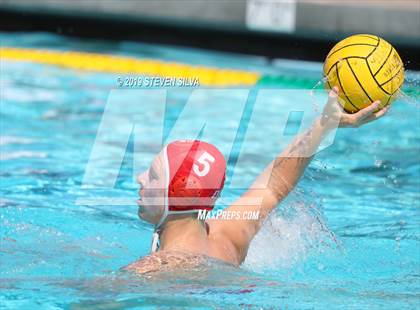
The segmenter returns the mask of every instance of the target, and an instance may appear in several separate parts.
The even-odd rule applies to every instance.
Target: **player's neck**
[[[181,217],[178,216],[168,220],[165,224],[160,235],[160,250],[165,251],[175,250],[205,254],[207,251],[207,232],[205,224],[201,221],[191,216]]]

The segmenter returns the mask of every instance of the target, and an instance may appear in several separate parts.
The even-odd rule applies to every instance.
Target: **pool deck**
[[[151,18],[169,22],[173,21],[195,23],[208,26],[241,28],[245,29],[254,28],[253,24],[254,14],[264,14],[262,18],[269,19],[266,10],[284,11],[278,17],[284,17],[288,14],[292,14],[291,26],[287,29],[280,23],[265,21],[271,31],[295,33],[302,35],[306,34],[314,37],[335,34],[342,34],[368,32],[383,36],[399,43],[412,44],[420,46],[420,1],[412,0],[389,1],[385,0],[366,1],[302,0],[289,0],[289,2],[268,0],[236,0],[228,1],[206,0],[167,0],[143,1],[121,0],[117,1],[101,0],[71,1],[37,0],[36,2],[31,0],[0,0],[0,9],[9,7],[36,10],[48,10],[71,14],[117,15],[138,18]],[[248,12],[252,8],[253,13]]]
[[[272,0],[233,0],[229,1],[209,0],[165,0],[143,1],[121,0],[116,1],[104,0],[69,1],[41,0],[0,0],[0,31],[46,31],[64,35],[92,38],[139,41],[149,43],[185,46],[229,52],[264,56],[271,60],[281,58],[322,62],[328,52],[336,42],[349,35],[357,33],[372,33],[380,36],[392,43],[399,53],[408,69],[420,70],[420,0],[403,0],[396,2],[381,0],[370,1],[294,0],[287,2]]]

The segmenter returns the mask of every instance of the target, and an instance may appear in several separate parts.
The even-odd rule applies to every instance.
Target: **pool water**
[[[357,129],[338,129],[334,143],[316,156],[296,189],[273,213],[252,243],[246,260],[240,269],[211,261],[196,270],[180,270],[172,274],[159,274],[152,277],[137,277],[117,271],[122,267],[149,253],[152,226],[138,220],[135,203],[137,187],[133,179],[133,142],[124,145],[125,135],[118,130],[111,130],[109,143],[114,151],[126,154],[115,187],[107,193],[110,197],[133,199],[133,205],[82,204],[80,198],[93,198],[95,193],[82,188],[84,175],[111,90],[116,89],[116,75],[72,70],[39,64],[9,61],[1,59],[1,135],[0,266],[0,306],[9,309],[93,309],[178,308],[187,307],[203,309],[255,308],[322,309],[330,308],[361,309],[414,309],[420,307],[420,144],[419,75],[415,72],[407,73],[412,82],[403,90],[409,95],[396,101],[386,118]],[[234,198],[248,186],[262,169],[280,150],[276,117],[292,110],[300,99],[310,106],[310,88],[317,85],[321,74],[321,64],[279,61],[270,64],[263,58],[125,42],[88,41],[43,34],[2,34],[0,38],[3,46],[14,46],[89,51],[259,71],[264,74],[280,76],[278,84],[269,87],[284,89],[282,98],[267,98],[263,108],[249,127],[253,144],[246,146],[246,137],[238,134],[231,154],[228,135],[245,89],[232,89],[204,98],[197,115],[208,114],[218,120],[212,139],[229,159],[229,176],[239,184],[239,191],[228,185],[221,198]],[[164,132],[168,132],[187,101],[190,89],[169,89]],[[140,166],[147,166],[161,142],[146,136],[144,154]],[[144,115],[152,118],[148,127],[152,133],[161,129],[161,122],[153,122],[153,115],[159,115],[163,107],[149,102]],[[326,97],[320,91],[311,98],[317,103],[310,108],[315,111]],[[95,178],[107,178],[107,158]],[[113,120],[130,111],[126,105]],[[245,105],[242,120],[250,119]],[[197,120],[187,118],[186,129]],[[241,127],[239,133],[247,131]]]

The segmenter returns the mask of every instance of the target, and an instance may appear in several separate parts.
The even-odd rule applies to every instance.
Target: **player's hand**
[[[381,102],[378,100],[374,102],[365,108],[353,114],[346,113],[338,101],[338,87],[335,86],[329,93],[328,101],[324,109],[321,120],[321,124],[328,127],[354,127],[356,128],[360,126],[380,118],[386,114],[389,111],[390,105],[387,106],[378,111],[377,110]]]

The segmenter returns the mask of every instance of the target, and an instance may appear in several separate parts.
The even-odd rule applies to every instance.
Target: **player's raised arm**
[[[343,127],[356,127],[376,119],[382,116],[388,111],[388,106],[375,113],[379,105],[379,100],[373,103],[367,107],[354,114],[348,114],[343,111],[337,100],[338,89],[335,87],[330,91],[328,102],[324,109],[322,116],[316,120],[308,130],[299,136],[277,157],[273,160],[257,178],[247,192],[226,210],[233,211],[246,215],[253,211],[259,211],[259,215],[258,220],[247,220],[245,215],[242,220],[220,221],[223,231],[232,242],[239,252],[241,257],[244,259],[250,242],[258,231],[266,217],[278,204],[295,186],[303,174],[305,169],[312,159],[323,138],[336,126]]]

